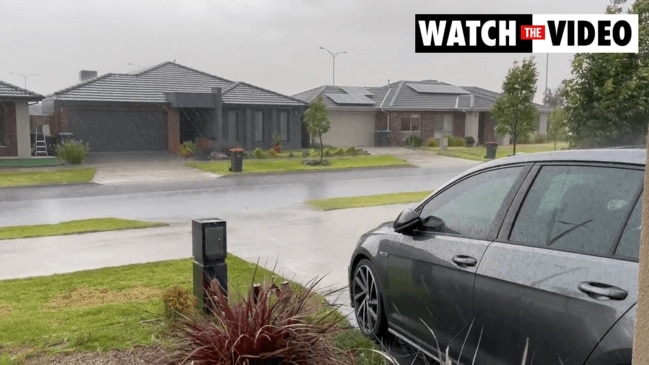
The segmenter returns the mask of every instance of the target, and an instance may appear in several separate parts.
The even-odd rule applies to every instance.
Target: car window
[[[524,167],[519,166],[489,171],[472,176],[450,187],[435,197],[423,207],[420,215],[425,229],[430,217],[440,218],[444,223],[444,228],[441,232],[460,235],[473,238],[486,238],[496,222],[494,222],[497,214],[508,194],[514,186]]]
[[[637,202],[626,225],[622,234],[617,248],[615,254],[624,258],[637,259],[639,258],[639,251],[641,236],[642,206],[642,195]]]
[[[638,170],[589,166],[546,166],[541,169],[530,189],[516,218],[510,237],[510,241],[531,245],[599,255],[609,254],[615,238],[633,205],[635,197],[642,183],[644,174]]]

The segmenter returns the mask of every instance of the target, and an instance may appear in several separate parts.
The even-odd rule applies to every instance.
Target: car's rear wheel
[[[382,303],[380,290],[376,277],[377,277],[372,265],[369,260],[363,259],[357,264],[353,274],[352,295],[356,320],[361,331],[366,335],[376,337],[380,337],[385,331],[386,322]]]

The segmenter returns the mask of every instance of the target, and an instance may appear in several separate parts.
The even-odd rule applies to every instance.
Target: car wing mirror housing
[[[394,222],[393,225],[394,230],[398,233],[407,234],[411,234],[413,231],[421,226],[421,221],[419,215],[416,211],[411,208],[407,208],[402,211]]]

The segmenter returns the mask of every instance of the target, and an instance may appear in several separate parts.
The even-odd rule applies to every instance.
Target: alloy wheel
[[[353,296],[356,320],[361,330],[366,334],[375,334],[379,320],[379,295],[375,279],[371,268],[366,265],[359,265],[355,271],[354,280],[354,287]]]

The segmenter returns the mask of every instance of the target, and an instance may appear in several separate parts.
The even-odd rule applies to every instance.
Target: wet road
[[[116,185],[104,185],[88,184],[71,186],[0,189],[0,226],[52,223],[69,220],[110,216],[131,219],[140,219],[166,221],[185,221],[198,217],[211,217],[230,212],[244,213],[248,210],[274,209],[313,199],[410,191],[431,190],[467,169],[466,163],[456,167],[434,168],[400,168],[291,174],[260,176],[229,176],[207,181]]]

